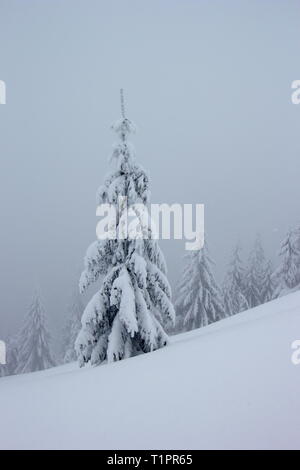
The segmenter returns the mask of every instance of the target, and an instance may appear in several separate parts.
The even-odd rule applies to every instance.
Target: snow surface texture
[[[300,448],[300,366],[293,365],[291,343],[296,339],[300,339],[300,291],[200,329],[173,337],[170,346],[153,352],[107,365],[79,369],[75,363],[36,373],[0,378],[1,417],[0,447],[6,449],[88,449],[199,449],[245,449]]]

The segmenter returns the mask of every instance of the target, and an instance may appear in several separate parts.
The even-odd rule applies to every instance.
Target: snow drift
[[[115,363],[92,368],[78,369],[76,363],[44,371],[0,379],[1,420],[0,435],[0,447],[4,449],[181,449],[259,449],[300,448],[300,366],[293,365],[291,343],[296,339],[300,339],[300,291],[204,328],[174,337],[170,346],[154,352]]]

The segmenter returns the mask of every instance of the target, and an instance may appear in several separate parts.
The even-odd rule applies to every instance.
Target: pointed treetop
[[[129,133],[133,133],[136,131],[136,127],[134,123],[127,118],[126,119],[125,110],[124,90],[120,89],[120,93],[121,113],[121,119],[116,122],[112,127],[114,131],[118,134],[122,141],[125,142]]]
[[[124,91],[122,87],[120,90],[121,109],[121,114],[123,119],[127,119],[125,117],[125,108]]]

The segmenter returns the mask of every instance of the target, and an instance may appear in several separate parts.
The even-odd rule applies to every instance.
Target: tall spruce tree
[[[225,309],[227,315],[233,315],[242,312],[248,308],[248,303],[246,298],[244,294],[245,287],[244,280],[244,269],[242,265],[242,261],[240,255],[241,248],[239,244],[234,249],[227,273],[223,285],[223,294]]]
[[[162,325],[169,320],[172,324],[175,320],[175,314],[171,299],[171,290],[166,275],[166,264],[156,239],[152,236],[151,227],[144,225],[138,204],[147,205],[149,201],[149,179],[143,168],[135,162],[133,147],[128,140],[128,135],[136,130],[134,124],[125,116],[123,96],[121,91],[122,118],[112,127],[121,140],[114,147],[112,158],[116,165],[115,169],[106,180],[98,192],[98,205],[109,204],[116,208],[116,221],[117,235],[122,227],[129,210],[133,211],[138,222],[136,226],[136,239],[125,232],[112,238],[98,239],[88,248],[85,260],[85,267],[80,280],[80,291],[83,292],[103,275],[99,289],[89,302],[82,316],[82,327],[76,341],[76,349],[80,366],[86,363],[99,364],[104,361],[116,361],[142,352],[146,353],[167,345],[168,337]]]
[[[244,294],[247,300],[249,309],[250,308],[256,307],[264,302],[263,283],[265,275],[266,267],[266,261],[264,251],[262,246],[261,239],[258,234],[255,240],[254,245],[249,257],[247,269],[245,279],[245,287]]]
[[[276,286],[274,291],[273,298],[281,296],[293,291],[300,289],[300,226],[295,229],[290,229],[281,244],[279,255],[281,259],[281,262],[279,266],[273,274],[273,280]]]
[[[179,328],[186,331],[208,325],[214,322],[226,318],[221,291],[214,277],[212,269],[213,262],[209,255],[206,242],[202,249],[189,252],[185,255],[186,262],[181,280],[178,287],[178,296],[175,304],[178,317]]]
[[[47,369],[54,366],[55,364],[50,348],[50,335],[47,329],[45,315],[40,300],[39,296],[36,292],[35,294],[28,313],[25,319],[23,327],[18,336],[18,364],[16,368],[16,373],[20,374],[30,372]]]

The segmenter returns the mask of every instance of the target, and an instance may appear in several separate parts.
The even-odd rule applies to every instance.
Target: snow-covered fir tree
[[[63,346],[62,350],[63,354],[63,362],[68,363],[74,361],[76,361],[77,357],[75,349],[75,342],[79,332],[81,328],[81,320],[84,309],[82,298],[79,293],[77,288],[73,293],[72,296],[68,311],[69,314],[64,331],[63,338]]]
[[[262,298],[262,303],[268,302],[268,301],[272,300],[274,292],[274,283],[272,275],[273,273],[272,265],[270,261],[266,262],[266,266],[263,274],[261,290]]]
[[[202,249],[188,252],[185,257],[185,265],[181,280],[177,290],[178,293],[175,305],[176,306],[178,326],[177,331],[186,331],[205,326],[226,317],[221,291],[215,279],[212,269],[213,262],[209,255],[206,242]]]
[[[55,366],[55,362],[50,349],[50,335],[47,329],[45,316],[39,296],[36,292],[35,294],[28,312],[25,318],[24,324],[18,336],[18,364],[16,370],[18,374],[42,370]]]
[[[249,308],[256,307],[264,302],[263,283],[265,275],[266,267],[266,261],[265,256],[260,237],[258,234],[255,240],[254,245],[249,257],[247,269],[245,279],[245,287],[244,294],[247,300]]]
[[[223,285],[223,294],[225,309],[227,315],[233,315],[242,312],[248,308],[248,303],[245,297],[244,292],[245,288],[244,281],[244,270],[240,254],[241,248],[239,244],[234,249],[227,273]]]
[[[142,352],[146,353],[165,346],[168,341],[168,337],[162,325],[175,322],[175,314],[171,299],[171,290],[166,275],[166,264],[156,239],[152,237],[151,227],[144,222],[137,204],[147,205],[149,201],[149,177],[141,166],[136,163],[133,146],[128,140],[128,135],[135,131],[135,126],[125,115],[122,101],[122,118],[112,126],[121,141],[114,145],[112,159],[115,163],[115,169],[107,178],[103,186],[98,189],[97,204],[111,204],[116,210],[116,233],[113,239],[98,239],[88,248],[85,260],[85,267],[80,280],[80,291],[84,292],[90,285],[101,278],[99,289],[86,306],[82,319],[82,327],[76,341],[76,349],[80,366],[88,362],[96,365],[106,360],[109,362],[122,359]],[[134,212],[136,220],[136,238],[125,231],[120,232],[127,214],[126,209]]]
[[[272,277],[276,287],[274,291],[273,298],[281,296],[293,291],[300,289],[300,226],[295,229],[290,229],[281,244],[279,255],[281,259],[281,262],[278,268],[274,272]]]

